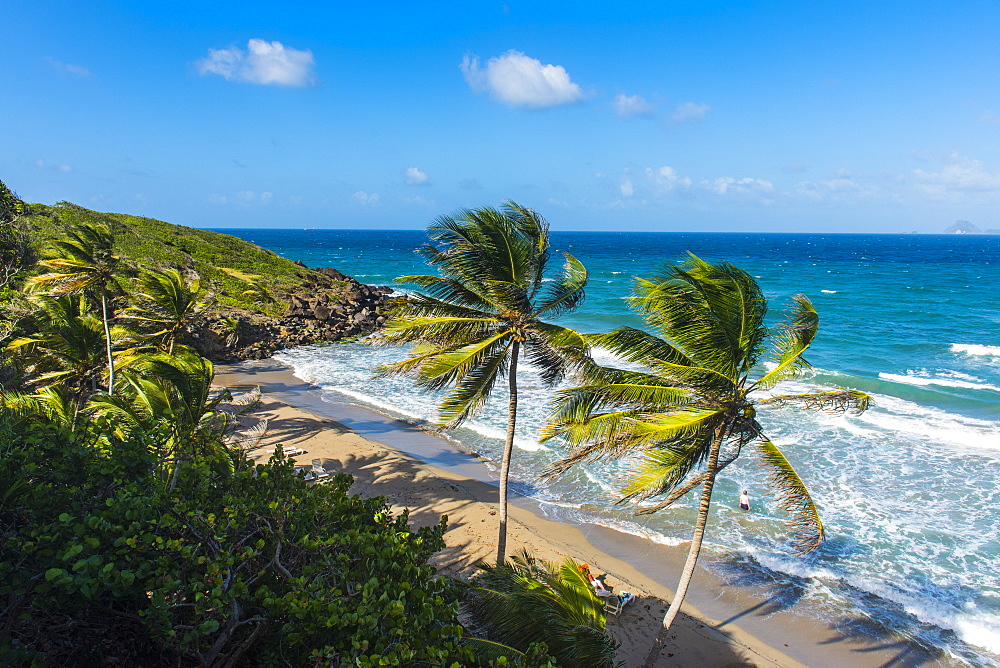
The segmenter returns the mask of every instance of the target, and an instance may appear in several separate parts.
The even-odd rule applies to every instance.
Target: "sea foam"
[[[1000,386],[979,382],[973,382],[959,378],[925,377],[927,376],[905,375],[880,372],[879,377],[885,380],[917,386],[936,386],[968,389],[983,390],[1000,391]],[[969,377],[967,374],[961,374],[965,377]]]
[[[1000,346],[994,346],[979,344],[967,344],[951,343],[951,349],[953,352],[976,356],[991,356],[1000,357]]]

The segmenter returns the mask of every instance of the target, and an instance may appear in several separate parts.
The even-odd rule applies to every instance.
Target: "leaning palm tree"
[[[630,303],[644,315],[652,333],[628,327],[588,337],[593,345],[602,347],[638,366],[636,371],[592,366],[587,384],[559,392],[555,401],[553,417],[542,438],[562,437],[573,447],[569,455],[551,465],[546,474],[554,476],[581,462],[629,457],[637,461],[636,470],[623,491],[621,501],[660,498],[657,503],[639,508],[642,515],[664,509],[696,487],[702,487],[699,509],[689,552],[674,598],[663,621],[663,630],[669,629],[685,597],[701,547],[716,476],[750,445],[756,450],[778,492],[779,505],[791,513],[791,538],[798,553],[810,552],[820,545],[824,531],[817,508],[802,480],[777,446],[768,439],[756,418],[756,406],[782,404],[832,411],[865,411],[870,401],[867,394],[852,390],[817,391],[787,395],[762,395],[780,382],[795,376],[809,366],[803,356],[815,337],[819,323],[817,311],[804,295],[796,296],[787,320],[771,338],[765,325],[766,301],[753,277],[729,263],[710,264],[692,255],[680,265],[667,265],[653,281],[640,280]],[[755,379],[750,377],[768,346],[773,367]],[[661,645],[659,638],[646,665],[650,665]]]
[[[185,277],[176,267],[142,273],[136,280],[137,293],[135,297],[137,304],[126,308],[121,314],[123,318],[143,325],[153,330],[139,333],[141,340],[157,340],[165,347],[168,354],[173,354],[176,343],[203,315],[214,304],[214,295],[195,272]]]
[[[500,209],[461,210],[456,217],[441,216],[426,230],[431,241],[420,250],[429,264],[438,268],[442,276],[418,275],[398,277],[397,282],[414,284],[427,293],[411,295],[395,307],[376,342],[397,344],[418,343],[412,357],[384,368],[384,374],[407,374],[415,378],[418,385],[429,390],[450,389],[440,405],[439,416],[443,428],[454,428],[481,409],[497,385],[506,377],[509,390],[507,431],[500,472],[498,562],[503,563],[506,551],[508,476],[517,415],[517,366],[521,351],[540,372],[544,382],[554,385],[585,358],[587,348],[583,336],[573,330],[541,321],[574,309],[583,298],[588,275],[583,264],[566,252],[563,270],[547,280],[546,271],[550,254],[548,224],[538,213],[509,201]]]
[[[28,281],[28,287],[47,289],[53,294],[60,295],[95,291],[99,300],[103,325],[108,369],[108,391],[114,393],[114,361],[110,328],[109,301],[109,290],[116,284],[121,258],[113,253],[114,236],[109,228],[102,224],[83,224],[67,233],[67,238],[53,242],[49,257],[40,264],[51,271],[34,277]]]

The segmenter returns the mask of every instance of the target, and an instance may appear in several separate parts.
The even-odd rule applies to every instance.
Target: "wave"
[[[925,377],[923,376],[893,374],[881,372],[878,374],[880,379],[916,386],[936,386],[980,390],[1000,391],[1000,386],[992,385],[987,383],[975,382],[958,378]],[[960,374],[968,378],[975,378],[964,374]]]
[[[839,292],[835,290],[828,290],[824,289],[820,291],[821,293],[832,294],[836,294]]]
[[[1000,357],[1000,346],[994,346],[979,344],[966,344],[952,343],[951,348],[952,352],[960,353],[972,356],[989,356]]]

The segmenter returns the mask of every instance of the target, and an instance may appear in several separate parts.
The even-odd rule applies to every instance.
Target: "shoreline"
[[[266,458],[263,449],[279,442],[304,448],[308,452],[297,458],[303,463],[319,457],[330,472],[343,471],[356,476],[352,492],[365,496],[384,495],[394,511],[410,510],[410,521],[417,526],[435,523],[442,514],[449,516],[447,546],[431,562],[449,576],[468,577],[479,560],[494,560],[496,485],[486,465],[479,457],[459,450],[452,442],[426,429],[347,402],[324,400],[322,389],[296,378],[290,368],[272,359],[216,367],[216,384],[234,387],[260,386],[263,396],[258,416],[269,420],[270,429],[254,458]],[[940,664],[946,657],[934,656],[918,645],[879,633],[874,622],[833,625],[805,615],[798,595],[772,582],[729,582],[699,566],[692,588],[656,666],[863,666]],[[614,587],[638,595],[619,617],[609,617],[608,630],[622,645],[618,655],[626,667],[641,666],[673,592],[660,582],[675,583],[686,555],[686,543],[674,548],[594,524],[560,522],[556,512],[529,497],[512,496],[509,538],[511,553],[525,546],[542,559],[561,560],[565,555],[590,563],[595,572],[607,572]]]

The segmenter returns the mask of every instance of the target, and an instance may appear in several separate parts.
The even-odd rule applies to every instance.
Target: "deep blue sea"
[[[638,277],[650,276],[662,262],[681,260],[688,250],[710,261],[732,261],[757,277],[769,301],[772,321],[778,321],[791,295],[802,292],[815,301],[822,328],[808,356],[814,369],[778,392],[845,386],[871,392],[876,404],[862,416],[836,415],[785,408],[764,408],[758,418],[804,479],[821,509],[828,537],[821,549],[802,559],[790,555],[781,514],[751,453],[724,471],[718,486],[707,539],[710,554],[733,556],[771,575],[797,581],[819,615],[833,620],[848,609],[938,651],[946,664],[1000,665],[1000,236],[805,234],[593,233],[557,232],[552,234],[553,249],[571,252],[586,264],[591,276],[585,304],[559,322],[590,333],[621,325],[644,326],[623,300]],[[560,455],[558,445],[539,445],[536,438],[550,394],[527,367],[520,367],[522,406],[513,472],[523,493],[532,495],[564,520],[594,522],[667,544],[689,540],[696,497],[652,516],[634,517],[629,507],[612,506],[623,470],[614,464],[581,468],[546,486],[537,481],[537,472]],[[426,240],[422,231],[224,230],[313,267],[331,266],[370,284],[391,284],[394,276],[429,272],[413,250]],[[401,358],[405,351],[354,343],[287,350],[276,357],[294,367],[297,375],[356,401],[402,417],[434,420],[435,398],[416,391],[407,379],[372,380],[372,366]],[[506,397],[499,397],[455,436],[463,447],[494,461],[499,454],[506,413]],[[733,508],[740,489],[748,488],[757,505],[750,517]]]

